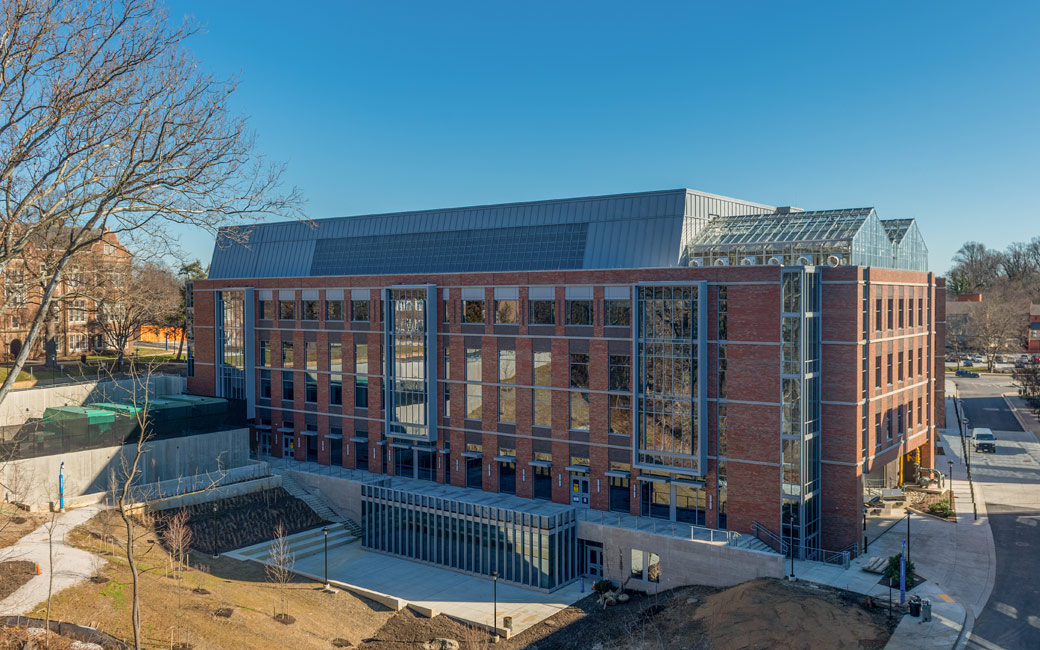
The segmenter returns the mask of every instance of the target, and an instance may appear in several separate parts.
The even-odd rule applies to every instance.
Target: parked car
[[[987,428],[973,428],[972,443],[973,447],[976,452],[982,452],[995,453],[996,449],[995,444],[996,440],[992,431]]]
[[[973,367],[974,363],[969,359],[965,359],[962,363],[961,365],[965,367]]]
[[[959,377],[970,378],[977,378],[980,376],[979,373],[970,370],[958,369],[955,374]]]

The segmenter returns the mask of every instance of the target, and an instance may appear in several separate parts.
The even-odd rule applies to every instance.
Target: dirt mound
[[[849,606],[836,591],[814,588],[802,583],[791,583],[774,580],[757,580],[733,587],[707,597],[692,616],[713,650],[738,650],[750,648],[788,649],[819,648],[848,649],[871,649],[884,647],[890,634],[883,622],[857,605]],[[674,608],[662,617],[672,618],[682,613]]]

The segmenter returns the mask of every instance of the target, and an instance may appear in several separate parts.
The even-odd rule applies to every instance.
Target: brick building
[[[55,358],[76,358],[112,347],[97,324],[99,295],[105,293],[105,288],[127,280],[133,258],[114,232],[105,232],[98,240],[74,255],[59,285],[42,335],[38,337],[30,353],[30,359],[45,359],[48,343],[52,343]],[[53,250],[41,245],[31,245],[23,259],[14,259],[0,277],[4,292],[4,307],[0,325],[0,343],[4,359],[12,360],[25,342],[31,325],[39,310],[42,295],[41,274],[46,278],[46,271],[40,270],[48,263],[53,263],[53,257],[61,255],[65,250]]]
[[[413,530],[400,505],[449,483],[460,502],[476,494],[509,494],[542,507],[552,530],[539,532],[571,560],[540,580],[518,573],[514,581],[551,588],[602,562],[602,542],[552,532],[567,529],[567,512],[605,511],[792,541],[797,556],[822,559],[824,550],[856,550],[867,482],[907,482],[916,467],[932,468],[937,410],[943,408],[943,281],[926,271],[928,254],[913,220],[881,221],[873,209],[802,212],[685,190],[320,220],[256,226],[247,242],[216,246],[209,279],[194,281],[190,330],[191,392],[244,400],[260,452],[402,478],[383,488],[365,488],[366,546],[485,574],[495,563],[459,566],[437,554],[432,559],[387,541],[387,531]],[[425,517],[460,512],[445,501],[422,501],[421,534],[429,534]],[[632,553],[629,570],[655,560]]]

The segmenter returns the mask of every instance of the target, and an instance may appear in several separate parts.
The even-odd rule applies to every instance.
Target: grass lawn
[[[138,541],[138,563],[142,570],[142,632],[146,648],[168,648],[176,642],[191,643],[195,650],[237,648],[329,649],[333,638],[345,638],[356,646],[376,632],[394,612],[343,592],[332,595],[323,593],[317,583],[302,580],[288,585],[288,612],[297,622],[286,626],[272,619],[279,599],[276,587],[267,582],[261,564],[193,554],[191,569],[182,573],[170,572],[170,558],[154,535],[146,535]],[[130,641],[131,576],[124,556],[107,552],[106,544],[89,533],[113,534],[121,545],[123,538],[118,515],[111,513],[113,525],[103,524],[109,513],[102,514],[69,534],[69,543],[103,556],[108,561],[98,574],[109,580],[102,585],[89,580],[54,596],[53,618],[93,626],[122,639]],[[218,608],[232,608],[230,619],[214,616]],[[42,614],[42,605],[33,614]]]

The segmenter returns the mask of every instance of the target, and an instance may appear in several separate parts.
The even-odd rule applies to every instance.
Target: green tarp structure
[[[182,394],[175,395],[163,395],[161,399],[169,401],[180,401],[190,403],[193,408],[193,415],[197,416],[208,415],[222,415],[226,413],[228,408],[227,400],[220,398]]]

